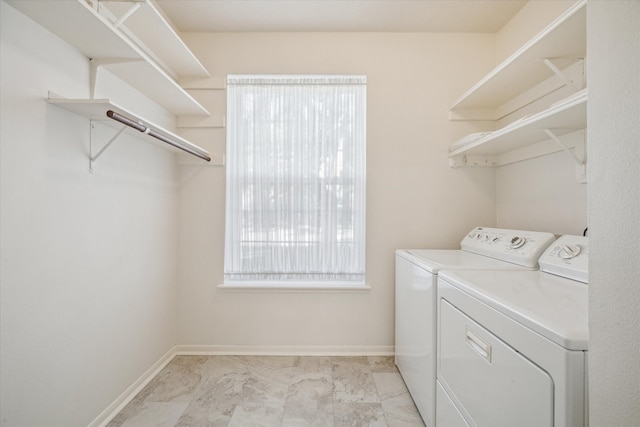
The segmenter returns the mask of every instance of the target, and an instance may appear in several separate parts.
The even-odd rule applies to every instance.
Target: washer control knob
[[[526,242],[526,238],[517,236],[515,237],[513,237],[510,242],[510,247],[513,249],[517,249],[523,246]]]
[[[571,259],[577,256],[581,253],[581,247],[578,245],[563,245],[560,250],[559,253],[559,257],[563,259]]]

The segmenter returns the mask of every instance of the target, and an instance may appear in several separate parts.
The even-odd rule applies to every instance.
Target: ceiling
[[[180,32],[410,32],[450,32],[495,33],[527,2],[517,0],[339,0],[157,0],[156,2]]]

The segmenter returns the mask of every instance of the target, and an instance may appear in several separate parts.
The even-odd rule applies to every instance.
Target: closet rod
[[[141,132],[193,155],[209,162],[211,158],[209,154],[195,146],[187,146],[182,142],[174,140],[166,136],[151,129],[151,128],[122,115],[111,110],[106,111],[106,116]]]

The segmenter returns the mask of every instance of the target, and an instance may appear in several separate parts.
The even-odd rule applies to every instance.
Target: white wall
[[[173,154],[128,136],[115,142],[97,162],[94,174],[89,173],[88,157],[90,130],[89,120],[44,102],[49,89],[71,98],[89,96],[88,59],[4,3],[0,2],[1,33],[0,60],[1,98],[0,147],[0,249],[1,253],[0,286],[1,425],[6,426],[86,426],[177,342],[177,195]],[[111,86],[116,99],[126,100],[113,79],[103,75],[101,93]],[[93,135],[95,143],[103,144],[114,131],[100,128]],[[126,96],[138,106],[149,103]],[[157,121],[163,113],[149,110]]]
[[[537,230],[551,232],[559,235],[564,234],[581,235],[587,226],[587,185],[579,183],[576,179],[575,163],[565,152],[556,153],[496,168],[496,214],[497,226],[503,228]],[[575,1],[557,1],[537,0],[528,2],[496,35],[496,63],[500,63],[545,28],[566,10],[573,5]]]
[[[574,162],[564,151],[496,168],[496,205],[497,225],[502,228],[540,230],[560,235],[565,234],[582,235],[584,230],[588,226],[587,213],[587,184],[578,183],[575,176],[576,167]]]
[[[495,194],[494,171],[485,169],[453,169],[448,167],[447,152],[450,141],[461,136],[466,130],[448,121],[448,106],[461,94],[493,66],[494,40],[493,35],[381,34],[286,34],[189,34],[184,39],[213,75],[222,77],[232,73],[343,73],[364,74],[368,77],[367,200],[367,281],[372,287],[371,291],[333,292],[228,291],[215,288],[223,281],[224,193],[224,168],[183,168],[180,196],[180,344],[286,349],[300,348],[366,351],[391,351],[394,340],[394,252],[396,248],[419,247],[457,247],[463,234],[476,225],[494,226],[495,220]],[[224,152],[224,131],[193,131],[192,138],[218,152]],[[196,97],[207,98],[208,94],[194,93]]]
[[[590,426],[595,427],[636,427],[640,419],[640,341],[638,334],[640,327],[640,232],[640,42],[640,1],[589,1],[587,14],[588,44],[589,103],[588,107],[589,159],[590,273],[589,296],[590,330],[589,364],[590,398]]]

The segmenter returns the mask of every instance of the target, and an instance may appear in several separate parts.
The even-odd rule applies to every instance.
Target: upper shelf
[[[177,116],[190,115],[209,115],[208,111],[176,82],[176,78],[208,78],[208,73],[180,40],[178,35],[154,6],[147,0],[140,2],[123,2],[130,6],[140,3],[138,10],[129,17],[118,27],[107,17],[103,6],[93,8],[86,0],[66,0],[62,1],[36,0],[23,1],[17,0],[8,0],[11,5],[77,48],[90,59],[98,60],[101,65],[163,107]],[[135,29],[137,40],[132,39],[131,35]],[[178,55],[174,51],[183,49],[182,54]],[[144,49],[153,49],[153,53],[149,53]],[[137,42],[144,46],[138,46]]]
[[[586,54],[586,0],[578,2],[557,19],[494,69],[456,101],[450,109],[459,109],[497,108],[526,90],[532,87],[553,75],[552,71],[543,63],[543,59],[564,58],[583,58]]]
[[[543,131],[549,129],[553,130],[555,135],[560,136],[586,127],[587,121],[587,88],[577,93],[543,111],[513,122],[506,126],[449,153],[449,158],[461,155],[496,155],[515,150],[550,138]]]
[[[129,1],[120,1],[103,0],[98,4],[103,5],[99,12],[107,14],[112,13],[113,23],[127,15],[133,7],[138,7],[136,11],[126,18],[123,25],[119,27],[136,42],[147,47],[149,52],[155,53],[156,58],[174,78],[178,79],[210,77],[208,71],[186,45],[178,32],[155,4],[149,0],[145,0],[141,3],[133,3]],[[142,4],[139,7],[135,4]]]

